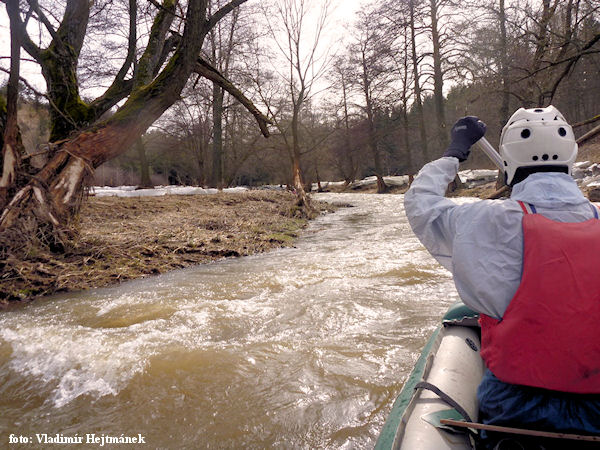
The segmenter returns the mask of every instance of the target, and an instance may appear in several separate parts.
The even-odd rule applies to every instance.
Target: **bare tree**
[[[500,109],[500,126],[503,126],[507,122],[509,118],[511,83],[510,76],[508,49],[507,22],[507,16],[505,0],[499,0],[498,7],[498,23],[500,31],[499,49],[500,55],[500,67],[502,90],[502,101]]]
[[[386,192],[387,188],[383,179],[383,170],[380,151],[380,140],[377,133],[376,116],[377,109],[384,98],[388,97],[391,89],[391,83],[394,78],[393,73],[391,54],[391,43],[376,11],[359,13],[356,41],[350,48],[351,59],[356,66],[357,74],[356,79],[363,97],[369,136],[369,148],[373,159],[378,193]]]
[[[183,149],[188,162],[193,163],[193,169],[194,177],[199,185],[207,185],[213,168],[207,163],[210,159],[210,141],[213,134],[212,129],[212,83],[200,81],[185,88],[182,100],[174,105],[158,122],[162,131],[176,140]]]
[[[527,3],[518,7],[513,7],[513,17],[509,18],[506,12],[507,8],[504,2],[500,2],[498,9],[501,27],[511,21],[516,24],[516,34],[511,40],[520,44],[508,48],[508,52],[512,57],[508,65],[511,75],[511,87],[510,94],[525,106],[539,106],[552,102],[560,86],[575,69],[580,61],[591,58],[600,51],[600,30],[597,23],[600,4],[593,0],[542,0],[541,2]]]
[[[234,48],[236,44],[235,40],[235,36],[239,28],[239,10],[235,9],[232,13],[227,21],[222,21],[213,28],[209,34],[210,54],[210,59],[213,66],[218,69],[222,75],[229,78],[229,71],[233,56]],[[212,173],[210,179],[210,186],[222,189],[224,181],[223,168],[223,122],[225,91],[218,83],[213,83],[212,96],[213,135],[212,152]],[[221,2],[218,0],[216,6],[219,7]]]
[[[397,75],[400,83],[398,90],[400,101],[399,107],[402,124],[404,153],[406,171],[409,175],[416,173],[415,160],[410,140],[411,135],[409,113],[413,96],[413,91],[412,89],[414,72],[411,63],[413,61],[412,54],[413,33],[411,32],[414,26],[411,22],[411,18],[410,5],[404,4],[387,4],[382,11],[385,16],[391,30],[395,37],[392,47],[392,55]]]
[[[406,156],[406,165],[408,174],[412,176],[416,172],[413,159],[413,149],[410,143],[409,107],[411,78],[410,65],[410,53],[409,48],[410,44],[409,29],[405,21],[401,34],[400,61],[397,63],[402,84],[400,94],[403,131],[404,144],[404,148]]]
[[[427,141],[427,136],[425,123],[425,119],[423,111],[421,81],[420,64],[422,57],[417,52],[417,35],[418,37],[416,21],[417,13],[415,6],[416,0],[408,0],[409,7],[411,46],[411,55],[413,71],[414,97],[415,109],[420,132],[420,143],[425,161],[430,160]]]
[[[228,109],[226,133],[227,147],[227,152],[225,153],[223,178],[224,177],[225,185],[229,186],[244,177],[243,171],[250,160],[257,158],[259,154],[265,151],[265,146],[266,142],[257,131],[255,126],[251,123],[251,119],[239,105],[230,105]]]
[[[434,93],[434,99],[436,115],[438,145],[442,147],[446,146],[448,142],[445,113],[445,106],[443,90],[444,76],[442,67],[443,59],[443,33],[441,29],[440,17],[444,4],[444,0],[429,0],[430,12],[431,32],[433,67]]]
[[[346,186],[350,185],[355,179],[358,171],[358,159],[356,156],[357,145],[351,138],[350,113],[349,109],[352,72],[345,60],[346,56],[336,58],[331,75],[335,87],[341,88],[341,109],[342,113],[341,124],[341,138],[338,142],[338,145],[334,146],[334,161],[338,171],[344,179]]]
[[[301,139],[300,126],[302,109],[305,103],[312,95],[315,82],[321,78],[330,60],[328,53],[321,48],[321,38],[326,26],[331,6],[331,0],[316,2],[309,0],[278,0],[273,10],[264,10],[270,33],[286,63],[286,73],[279,73],[287,82],[288,98],[291,105],[290,134],[289,141],[283,121],[274,118],[275,123],[285,140],[292,164],[292,174],[293,186],[297,193],[300,205],[310,210],[310,201],[304,186],[304,179],[301,166]],[[308,29],[308,19],[309,14],[315,14],[316,18],[313,29]]]
[[[578,66],[594,59],[600,50],[600,30],[597,24],[600,3],[589,0],[570,0],[562,2],[554,0],[545,0],[537,2],[507,2],[503,0],[492,0],[485,2],[468,2],[473,34],[465,33],[464,49],[470,49],[471,54],[463,60],[464,67],[470,66],[472,79],[495,85],[494,90],[501,94],[501,101],[499,123],[503,124],[508,118],[511,102],[526,106],[540,106],[554,102],[562,83],[576,72]],[[474,15],[478,15],[478,20],[471,20]]]

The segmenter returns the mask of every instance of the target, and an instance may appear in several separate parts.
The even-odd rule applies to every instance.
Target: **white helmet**
[[[524,168],[552,171],[557,168],[565,168],[567,173],[571,175],[571,170],[577,155],[578,147],[571,127],[565,120],[562,114],[552,105],[545,108],[518,109],[511,117],[502,131],[500,142],[500,154],[504,162],[506,178],[506,183],[510,185],[513,181],[517,169]]]

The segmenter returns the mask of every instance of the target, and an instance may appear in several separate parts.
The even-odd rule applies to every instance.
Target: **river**
[[[448,306],[458,299],[450,276],[425,251],[411,231],[404,214],[401,195],[318,194],[320,200],[353,205],[314,220],[293,247],[250,257],[229,259],[103,289],[59,295],[0,313],[0,448],[8,447],[9,439],[30,439],[30,444],[12,445],[8,448],[65,448],[65,445],[39,445],[44,433],[53,439],[109,436],[142,437],[146,444],[126,448],[248,448],[309,449],[372,448],[394,400],[427,339]]]

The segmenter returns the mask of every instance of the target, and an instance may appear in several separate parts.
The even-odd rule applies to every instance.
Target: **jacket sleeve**
[[[423,167],[404,196],[404,203],[405,211],[412,230],[426,248],[439,263],[448,270],[452,270],[452,251],[457,219],[459,211],[458,205],[444,196],[448,185],[455,177],[458,171],[459,162],[457,158],[451,157],[444,157],[427,164]]]

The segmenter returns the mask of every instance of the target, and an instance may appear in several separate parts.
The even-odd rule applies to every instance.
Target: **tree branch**
[[[116,82],[122,82],[125,78],[130,66],[133,64],[136,52],[137,30],[137,0],[129,0],[129,24],[128,47],[127,57],[115,79]]]
[[[136,0],[129,0],[129,23],[128,52],[126,58],[123,64],[110,87],[105,92],[102,96],[93,101],[90,106],[95,112],[96,117],[98,117],[120,101],[131,91],[133,84],[133,80],[125,81],[125,77],[129,70],[135,59],[137,35],[137,27],[136,23],[137,15],[137,4]]]
[[[269,131],[267,125],[272,122],[260,112],[256,106],[236,87],[219,72],[206,61],[201,58],[200,57],[194,67],[194,71],[209,80],[218,85],[239,101],[255,118],[260,128],[262,133],[265,137],[269,137]]]
[[[598,115],[580,122],[576,123],[572,125],[572,128],[577,128],[588,124],[593,123],[599,120],[600,120],[600,114],[598,114]]]
[[[187,19],[181,15],[176,14],[174,11],[168,9],[164,6],[159,3],[155,0],[148,0],[148,1],[160,10],[162,10],[168,13],[173,15],[178,18],[185,21]]]
[[[551,90],[551,95],[550,97],[552,100],[559,86],[562,81],[569,73],[582,56],[584,55],[586,51],[592,48],[600,39],[600,33],[598,33],[585,45],[579,53],[573,56],[561,73],[557,78],[554,83]]]
[[[57,32],[39,6],[38,1],[36,0],[28,0],[28,2],[33,9],[34,9],[38,16],[40,20],[44,25],[57,45],[62,45],[62,41]]]
[[[234,9],[247,1],[248,0],[233,0],[221,8],[212,15],[207,21],[207,29],[211,29],[225,16]]]
[[[515,83],[523,81],[534,76],[539,73],[549,69],[553,67],[561,65],[565,63],[569,63],[568,66],[567,73],[569,68],[582,57],[596,52],[590,50],[596,43],[600,41],[600,33],[596,33],[575,55],[560,60],[554,61],[547,61],[547,65],[543,67],[539,68],[516,80],[515,79]]]
[[[150,83],[155,76],[158,65],[158,61],[163,53],[163,49],[166,41],[166,36],[173,21],[176,2],[172,2],[160,9],[152,24],[146,47],[138,63],[137,69],[134,75],[134,88]]]
[[[580,145],[594,137],[600,133],[600,125],[599,125],[594,128],[577,139],[576,142]]]
[[[26,27],[22,20],[21,21],[19,16],[18,22],[16,22],[17,28],[17,32],[19,33],[22,47],[30,54],[35,61],[39,63],[41,59],[41,50],[31,39],[26,30]],[[28,14],[28,19],[31,12],[31,8]]]

